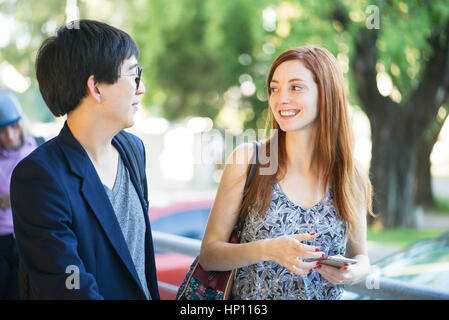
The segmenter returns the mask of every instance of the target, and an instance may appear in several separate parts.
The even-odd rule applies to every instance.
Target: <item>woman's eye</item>
[[[293,88],[293,90],[298,91],[302,90],[304,88],[302,86],[294,85]]]
[[[276,88],[270,87],[270,91],[271,93],[276,92],[279,90]]]

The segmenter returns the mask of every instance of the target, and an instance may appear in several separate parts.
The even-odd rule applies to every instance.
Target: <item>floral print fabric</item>
[[[176,297],[176,300],[224,300],[224,293],[223,291],[205,286],[202,282],[194,277],[194,272],[199,262],[197,257],[196,257],[189,270],[186,276],[178,290]]]
[[[339,217],[333,204],[331,188],[327,192],[325,198],[309,209],[305,209],[295,204],[286,196],[278,182],[273,186],[272,200],[269,208],[263,218],[259,218],[259,213],[250,209],[247,216],[242,230],[240,242],[244,243],[287,235],[306,233],[318,233],[314,239],[302,243],[315,246],[328,255],[345,255],[346,243],[345,239],[347,226],[345,221]],[[316,271],[314,270],[306,275],[296,275],[284,267],[272,261],[264,261],[237,269],[232,291],[232,299],[249,300],[269,300],[274,299],[291,300],[314,299],[340,299],[344,289],[343,285],[334,285],[329,282]]]

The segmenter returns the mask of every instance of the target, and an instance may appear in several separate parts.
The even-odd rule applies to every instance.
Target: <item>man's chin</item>
[[[132,127],[133,125],[134,127],[135,121],[133,120],[131,121],[129,121],[121,123],[121,125],[119,129],[119,131],[127,129]]]
[[[131,123],[127,123],[122,130],[130,128],[133,126],[134,126],[135,123],[133,122]]]

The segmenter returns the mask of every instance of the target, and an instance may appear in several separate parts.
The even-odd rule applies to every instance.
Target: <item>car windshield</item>
[[[419,284],[436,288],[449,290],[449,232],[443,235],[433,239],[429,239],[418,242],[399,253],[393,255],[384,259],[378,264],[380,276],[405,281],[409,283]]]

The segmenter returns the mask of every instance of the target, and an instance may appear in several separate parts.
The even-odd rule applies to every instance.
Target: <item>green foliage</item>
[[[31,84],[29,89],[25,93],[17,95],[23,107],[25,112],[31,119],[43,121],[51,121],[53,117],[46,106],[39,92],[37,82],[35,79],[35,71],[34,66],[37,50],[44,39],[54,34],[57,27],[65,24],[65,1],[55,0],[40,1],[26,0],[6,0],[0,3],[0,12],[6,16],[12,16],[14,19],[14,28],[10,38],[10,42],[6,47],[0,48],[0,62],[4,61],[14,66],[16,70],[26,77],[31,78]],[[83,10],[82,4],[80,9]]]
[[[436,196],[434,197],[435,201],[435,207],[432,209],[437,213],[442,214],[449,215],[449,198],[447,197]]]
[[[148,19],[137,22],[140,30],[146,29],[158,35],[157,46],[152,48],[151,63],[156,77],[149,81],[154,85],[146,101],[151,105],[159,106],[162,115],[173,119],[190,115],[216,117],[226,106],[225,94],[229,88],[241,86],[242,75],[248,75],[257,88],[253,95],[240,97],[238,108],[243,121],[250,127],[260,127],[264,122],[267,107],[265,81],[269,66],[277,55],[289,48],[307,44],[315,44],[328,48],[343,65],[350,92],[351,104],[359,104],[354,88],[349,62],[352,58],[354,42],[362,31],[366,30],[366,20],[370,15],[366,10],[368,5],[377,5],[380,15],[380,29],[371,32],[378,32],[378,71],[388,75],[400,95],[399,103],[404,102],[417,86],[430,53],[427,38],[437,33],[449,16],[447,1],[439,0],[423,3],[415,0],[397,1],[314,1],[310,0],[266,2],[242,1],[205,1],[201,0],[167,1],[158,0],[146,4],[146,8],[136,8],[143,15],[151,16],[151,12],[159,12],[154,21]],[[264,15],[268,9],[276,13],[275,27],[271,29],[265,26]],[[139,34],[134,32],[144,53],[146,46]]]
[[[354,50],[354,43],[361,33],[366,32],[367,6],[374,5],[380,9],[380,30],[371,30],[378,33],[378,71],[387,74],[401,95],[400,103],[404,102],[418,85],[431,51],[426,40],[431,36],[437,34],[449,17],[449,6],[446,0],[423,1],[413,0],[372,1],[364,0],[317,1],[313,0],[256,1],[248,0],[143,0],[127,2],[97,0],[93,1],[78,1],[82,18],[99,19],[128,31],[137,42],[141,52],[140,63],[144,67],[143,79],[147,89],[145,101],[153,114],[175,119],[191,116],[207,116],[217,120],[232,112],[247,127],[262,127],[265,122],[267,103],[265,80],[269,67],[276,56],[286,49],[307,44],[316,44],[327,48],[335,55],[342,65],[348,85],[351,104],[360,105],[355,93],[350,64]],[[15,66],[18,71],[32,79],[31,92],[35,91],[34,63],[36,51],[43,39],[52,34],[65,22],[65,1],[55,0],[40,1],[24,0],[5,0],[0,3],[1,14],[13,16],[17,23],[9,45],[1,49],[0,58]],[[239,88],[247,79],[255,85],[255,92],[248,95],[240,94],[236,103],[231,103],[227,98],[230,88]]]
[[[425,230],[413,229],[399,228],[387,230],[379,231],[374,230],[372,227],[368,227],[367,240],[379,243],[382,243],[398,247],[398,248],[404,248],[408,246],[417,241],[441,235],[445,230]]]
[[[133,34],[142,52],[142,64],[148,66],[152,76],[149,80],[147,71],[143,80],[148,80],[151,90],[147,90],[146,101],[157,109],[156,113],[172,119],[193,115],[215,117],[225,103],[223,94],[232,86],[238,85],[239,76],[250,73],[251,63],[243,64],[238,61],[242,54],[247,55],[249,60],[255,60],[252,56],[254,49],[260,41],[257,37],[258,20],[252,18],[261,14],[252,1],[206,1],[200,0],[170,1],[155,0],[155,1],[138,3],[133,9],[141,15],[150,17],[144,20],[136,20],[133,29]],[[149,41],[148,33],[154,36],[153,40]]]

